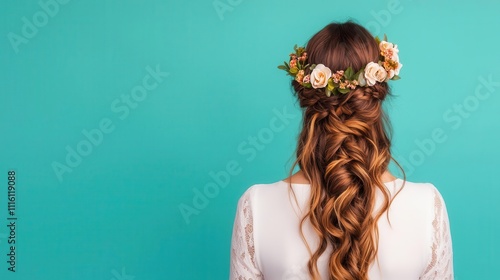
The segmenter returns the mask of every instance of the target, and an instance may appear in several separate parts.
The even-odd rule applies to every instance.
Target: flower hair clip
[[[379,62],[369,62],[366,66],[355,73],[350,65],[346,70],[339,70],[334,72],[323,64],[315,64],[311,65],[307,63],[307,53],[304,47],[300,47],[294,46],[295,53],[291,53],[289,63],[285,61],[283,65],[279,65],[278,68],[284,70],[305,88],[325,89],[325,93],[328,97],[332,94],[345,94],[359,86],[372,86],[379,82],[386,82],[389,80],[396,80],[400,79],[399,72],[403,65],[399,62],[398,49],[397,45],[387,41],[385,34],[382,42],[377,36],[375,39],[379,47]],[[304,75],[307,69],[311,70],[310,74]]]

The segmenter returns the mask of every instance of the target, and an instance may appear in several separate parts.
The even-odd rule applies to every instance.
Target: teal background
[[[289,88],[289,79],[276,66],[286,59],[294,44],[305,44],[311,35],[330,22],[354,19],[376,35],[388,34],[389,40],[399,44],[402,80],[391,83],[395,97],[386,103],[394,129],[394,156],[405,162],[409,181],[435,183],[445,199],[450,217],[454,250],[455,279],[496,279],[500,273],[499,210],[500,186],[497,179],[500,135],[499,113],[500,71],[499,40],[497,34],[499,2],[482,0],[458,2],[448,1],[242,1],[238,0],[204,1],[118,1],[72,1],[58,5],[58,11],[16,50],[8,37],[12,32],[22,37],[23,17],[32,22],[37,12],[43,24],[43,10],[38,1],[3,1],[0,5],[0,64],[2,76],[0,80],[0,279],[214,279],[228,279],[231,230],[238,197],[252,184],[273,182],[284,178],[290,166],[300,123],[300,112]],[[64,164],[68,145],[73,149],[86,138],[81,131],[97,129],[102,119],[108,119],[114,129],[103,135],[100,142],[59,180],[52,166],[55,161]],[[17,186],[16,273],[7,271],[7,170],[16,170]],[[170,73],[133,108],[129,106],[129,115],[111,108],[113,103],[123,106],[122,95],[127,95],[149,75],[148,66]],[[193,204],[196,192],[217,181],[209,174],[224,171],[229,163],[238,166],[225,187],[212,188],[213,194],[186,222],[178,207]],[[271,121],[278,118],[275,109],[294,116],[277,130],[269,130]],[[440,141],[430,140],[435,129],[441,130]],[[480,78],[496,82],[488,90]],[[259,146],[252,146],[248,137],[258,137]],[[474,95],[478,86],[485,97],[480,100]]]

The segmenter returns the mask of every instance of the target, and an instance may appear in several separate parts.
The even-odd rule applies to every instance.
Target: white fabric
[[[247,280],[259,280],[310,279],[307,269],[309,254],[300,236],[298,225],[302,213],[296,205],[293,194],[289,193],[289,184],[283,181],[273,183],[253,185],[239,198],[233,229],[231,246],[230,279]],[[406,181],[403,190],[397,195],[389,209],[390,227],[385,212],[378,221],[379,237],[378,266],[376,260],[372,264],[369,271],[369,280],[394,280],[433,279],[446,280],[453,279],[453,263],[452,242],[446,205],[438,189],[432,183],[417,183]],[[292,184],[301,209],[307,207],[310,189],[310,184]],[[309,223],[304,224],[304,235],[314,252],[319,241]],[[331,246],[319,259],[318,266],[322,279],[327,279],[328,258],[331,252]],[[384,183],[392,196],[400,189],[404,181],[398,178],[394,181]],[[383,201],[382,192],[377,190],[376,211]]]

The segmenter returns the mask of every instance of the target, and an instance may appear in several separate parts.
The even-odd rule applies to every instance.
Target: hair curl
[[[303,240],[305,240],[302,230],[304,222],[308,219],[319,237],[320,242],[316,251],[312,252],[306,242],[311,255],[308,265],[309,272],[313,279],[320,279],[317,262],[329,244],[334,247],[329,260],[329,279],[338,279],[367,280],[370,263],[376,258],[378,247],[378,234],[377,221],[390,206],[389,194],[382,181],[381,176],[387,169],[391,159],[402,169],[390,153],[392,128],[388,119],[382,108],[382,101],[391,93],[386,81],[370,87],[359,87],[345,94],[326,96],[323,90],[303,87],[296,81],[291,82],[303,113],[303,127],[298,139],[296,159],[290,171],[290,177],[297,164],[311,183],[311,193],[308,210],[301,221],[300,228]],[[351,65],[356,72],[371,61],[377,61],[379,53],[378,45],[372,35],[364,27],[349,21],[345,23],[331,23],[314,35],[309,41],[306,47],[309,64],[323,64],[333,70],[345,69]],[[375,192],[377,188],[381,190],[385,198],[382,208],[376,215],[372,216],[375,203]]]

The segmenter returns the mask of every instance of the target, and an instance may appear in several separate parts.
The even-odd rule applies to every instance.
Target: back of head
[[[311,252],[309,270],[313,279],[319,279],[316,263],[320,255],[325,251],[328,243],[334,247],[329,264],[330,279],[366,279],[370,263],[374,260],[377,250],[377,232],[376,221],[390,205],[381,177],[386,170],[391,159],[390,148],[391,144],[389,135],[390,127],[382,108],[382,102],[390,92],[386,81],[377,82],[370,86],[354,86],[344,93],[328,95],[323,88],[306,87],[296,78],[292,83],[300,105],[303,109],[303,127],[298,140],[296,160],[290,174],[297,163],[311,184],[310,209],[302,221],[301,228],[305,219],[309,219],[320,238],[320,245],[315,252]],[[330,23],[312,37],[305,48],[307,63],[313,65],[322,64],[330,69],[334,73],[351,67],[354,72],[358,72],[371,62],[378,63],[380,53],[379,42],[362,26],[349,21],[344,23]],[[381,211],[373,218],[371,214],[374,205],[376,187],[383,191],[386,199]],[[312,68],[305,68],[303,75],[311,75]]]
[[[308,64],[322,64],[333,70],[344,70],[351,66],[356,73],[370,62],[377,62],[379,57],[379,45],[373,36],[363,27],[355,23],[349,21],[345,23],[331,23],[314,35],[309,41],[306,47]],[[345,117],[342,113],[343,106],[338,106],[350,102],[362,101],[357,105],[371,101],[375,102],[384,100],[389,91],[388,86],[386,82],[376,84],[370,87],[360,87],[344,95],[330,96],[326,96],[321,89],[309,88],[303,88],[297,80],[293,80],[292,84],[299,99],[301,107],[320,110],[338,109],[339,117]],[[360,112],[369,110],[356,110]],[[350,111],[346,111],[348,116]]]

